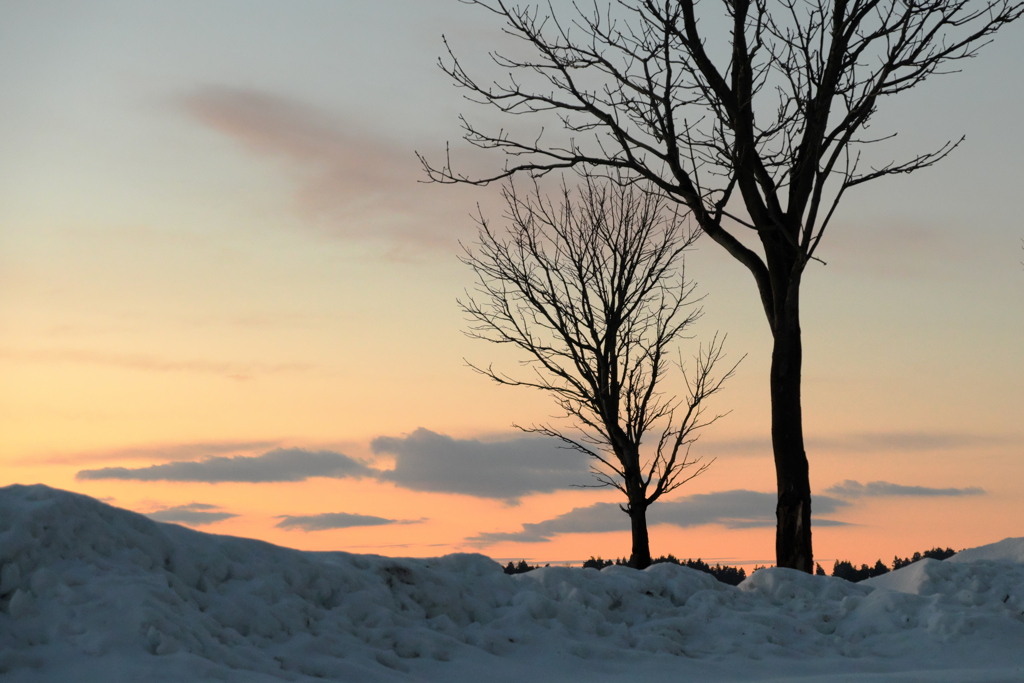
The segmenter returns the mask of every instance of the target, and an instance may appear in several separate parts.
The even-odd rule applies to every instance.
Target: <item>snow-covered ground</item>
[[[498,564],[481,555],[454,555],[429,559],[397,559],[365,555],[301,552],[247,539],[210,535],[155,521],[83,496],[38,485],[0,488],[0,679],[5,683],[155,681],[497,681],[791,681],[1024,681],[1024,539],[1013,539],[964,552],[945,562],[926,560],[860,584],[781,569],[759,570],[736,589],[689,568],[660,564],[642,572],[615,566],[600,570],[553,567],[508,577]]]

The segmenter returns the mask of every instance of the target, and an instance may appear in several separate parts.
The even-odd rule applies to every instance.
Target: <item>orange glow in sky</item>
[[[464,359],[512,366],[517,356],[466,337],[456,299],[473,279],[458,259],[459,243],[473,240],[475,206],[499,220],[495,189],[424,185],[414,150],[436,155],[459,136],[457,114],[470,108],[434,66],[443,33],[466,53],[480,50],[497,27],[461,3],[307,3],[301,8],[263,0],[157,3],[111,0],[79,6],[21,3],[0,21],[0,150],[0,485],[45,483],[216,533],[253,537],[296,548],[416,556],[471,552],[544,563],[629,555],[627,517],[618,528],[586,527],[587,509],[620,501],[613,490],[587,488],[586,462],[565,460],[581,479],[519,486],[503,468],[537,449],[510,426],[549,420],[555,406],[540,393],[494,386],[466,367]],[[901,131],[892,154],[907,156],[966,133],[968,141],[941,165],[849,196],[804,283],[805,424],[816,505],[815,552],[827,569],[835,558],[867,563],[940,545],[961,548],[1024,535],[1024,255],[1017,197],[1024,172],[1024,32],[1013,25],[960,74],[942,77],[882,109],[877,126]],[[686,266],[706,297],[694,344],[724,331],[731,359],[747,356],[711,410],[730,413],[702,436],[693,452],[716,461],[707,473],[671,494],[662,523],[652,507],[652,552],[747,566],[772,562],[774,473],[768,439],[769,332],[748,275],[714,244],[699,241]],[[231,481],[207,468],[190,480],[145,479],[140,470],[226,458],[261,459],[278,449],[318,454],[362,473],[305,473],[300,455],[278,469],[257,463],[266,481]],[[287,521],[336,513],[334,529],[306,530]],[[79,473],[121,467],[105,479]],[[406,455],[380,448],[385,436]]]

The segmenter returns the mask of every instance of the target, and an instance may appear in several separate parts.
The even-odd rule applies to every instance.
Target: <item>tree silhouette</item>
[[[508,229],[496,231],[481,215],[478,244],[464,251],[463,261],[475,271],[478,285],[460,303],[471,321],[470,336],[517,348],[528,371],[514,376],[487,366],[471,366],[499,384],[537,388],[551,395],[572,425],[572,432],[550,424],[522,429],[553,437],[592,458],[596,485],[613,487],[624,493],[632,534],[631,565],[642,569],[651,563],[647,519],[647,507],[699,474],[709,465],[689,456],[696,432],[718,418],[704,418],[705,400],[718,391],[733,369],[716,379],[711,373],[722,356],[723,340],[716,338],[696,355],[694,368],[685,376],[688,392],[682,400],[664,393],[664,382],[678,345],[700,313],[693,299],[694,286],[683,277],[683,254],[695,238],[678,214],[666,214],[663,198],[633,186],[601,182],[587,176],[577,194],[562,184],[560,203],[551,203],[536,184],[531,194],[520,194],[511,182],[505,189]],[[646,453],[641,444],[653,429],[661,434]]]
[[[770,379],[772,440],[778,492],[776,545],[777,565],[812,572],[811,490],[802,421],[800,295],[803,277],[846,191],[867,182],[928,167],[947,156],[960,142],[951,142],[908,159],[869,164],[863,155],[868,146],[891,138],[866,131],[880,103],[975,55],[998,29],[1022,15],[1020,0],[726,0],[698,5],[697,0],[621,0],[607,7],[572,4],[568,21],[550,11],[496,0],[463,0],[495,13],[518,46],[512,54],[491,53],[492,61],[509,75],[500,83],[477,79],[450,48],[441,66],[470,99],[515,117],[514,128],[492,129],[463,118],[464,138],[474,146],[504,152],[506,165],[493,175],[468,176],[453,169],[450,158],[438,166],[420,157],[433,181],[482,184],[521,173],[541,175],[560,168],[605,172],[628,182],[642,179],[690,210],[699,228],[749,271],[757,288],[773,339]]]

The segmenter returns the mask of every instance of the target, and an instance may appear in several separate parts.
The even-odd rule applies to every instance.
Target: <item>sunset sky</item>
[[[453,0],[209,0],[64,2],[0,1],[0,484],[43,483],[214,533],[256,537],[289,547],[412,556],[479,551],[496,558],[551,562],[629,555],[628,522],[615,491],[588,488],[587,459],[514,431],[510,425],[544,422],[556,409],[542,393],[495,386],[466,367],[465,359],[513,367],[515,356],[468,338],[456,300],[473,278],[458,260],[458,241],[473,241],[475,205],[498,218],[497,190],[427,185],[413,151],[438,159],[459,138],[458,115],[483,116],[437,69],[443,34],[469,63],[480,63],[500,30],[493,16]],[[883,104],[871,133],[900,133],[885,149],[901,159],[966,135],[962,146],[938,167],[851,190],[803,283],[804,411],[814,497],[816,560],[870,562],[940,545],[961,548],[1024,535],[1024,229],[1020,208],[1024,163],[1024,25],[1015,25],[955,73]],[[768,369],[770,335],[750,276],[715,244],[702,240],[687,258],[687,271],[707,298],[687,356],[715,332],[726,333],[729,359],[746,358],[710,410],[729,413],[702,436],[693,453],[717,459],[708,471],[651,508],[652,552],[733,564],[771,563],[774,556],[774,478],[769,439]],[[465,153],[466,169],[497,168],[500,157]]]

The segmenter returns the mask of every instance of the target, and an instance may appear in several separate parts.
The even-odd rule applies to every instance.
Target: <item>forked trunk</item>
[[[811,492],[809,478],[809,467],[803,441],[801,398],[801,375],[802,353],[798,303],[790,300],[776,316],[771,369],[772,441],[777,477],[778,498],[776,511],[777,521],[776,552],[777,565],[813,573],[813,558],[811,536]],[[798,298],[798,289],[794,286],[791,297]]]

